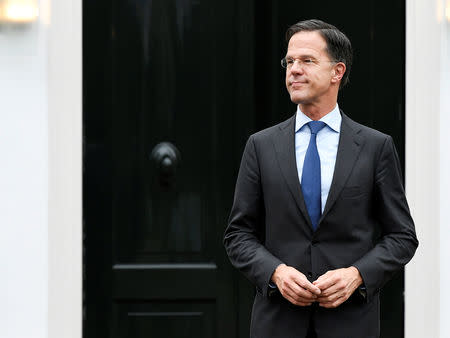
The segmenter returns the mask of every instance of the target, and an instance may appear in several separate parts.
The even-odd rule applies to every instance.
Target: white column
[[[405,282],[405,338],[438,338],[450,337],[450,312],[447,304],[450,300],[448,291],[449,279],[449,268],[446,259],[450,253],[449,221],[445,214],[450,209],[449,186],[449,174],[450,136],[448,111],[450,90],[444,72],[448,72],[449,55],[446,49],[448,26],[444,14],[445,0],[407,0],[406,5],[406,132],[406,189],[420,244],[413,261],[406,267]]]
[[[439,152],[440,158],[440,254],[440,292],[437,296],[440,300],[440,337],[450,337],[450,254],[450,218],[449,214],[450,208],[450,0],[442,1],[445,17],[441,24],[441,76],[440,119],[440,148]]]
[[[82,329],[82,15],[82,0],[50,0],[50,16],[48,41],[48,67],[49,157],[49,197],[48,204],[49,226],[49,273],[48,338],[81,338]]]

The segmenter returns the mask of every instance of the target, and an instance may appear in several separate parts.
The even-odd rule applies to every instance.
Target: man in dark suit
[[[340,111],[337,102],[339,88],[347,83],[352,61],[352,49],[349,39],[335,27],[318,20],[307,20],[291,26],[287,32],[288,49],[281,65],[286,68],[286,86],[292,101],[298,105],[296,114],[288,120],[250,136],[245,148],[237,181],[234,201],[224,239],[224,244],[231,261],[256,287],[251,324],[251,337],[262,338],[318,337],[323,338],[370,338],[379,336],[379,292],[381,287],[412,258],[418,243],[402,185],[400,163],[391,137],[353,121]]]

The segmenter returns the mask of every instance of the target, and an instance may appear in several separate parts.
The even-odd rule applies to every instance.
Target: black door
[[[238,53],[251,53],[251,30],[238,35],[237,19],[245,17],[249,8],[212,0],[157,1],[145,0],[116,0],[97,4],[85,2],[84,34],[85,58],[84,78],[85,174],[84,214],[85,224],[85,337],[120,337],[124,338],[155,337],[234,337],[238,332],[239,307],[245,308],[242,330],[248,330],[248,309],[252,295],[249,286],[238,301],[239,282],[228,261],[221,243],[233,193],[236,173],[245,139],[254,128],[251,100],[239,100],[240,96],[251,97],[252,77],[249,66]]]
[[[404,1],[337,2],[329,0],[318,3],[291,1],[141,0],[98,0],[83,2],[84,164],[84,319],[83,334],[84,338],[117,337],[125,338],[156,337],[248,337],[249,315],[253,293],[253,287],[230,267],[221,243],[222,235],[231,205],[237,172],[244,144],[251,133],[291,116],[296,108],[289,102],[279,61],[285,52],[284,33],[288,25],[302,19],[317,17],[335,23],[348,34],[355,47],[355,63],[350,86],[341,93],[340,106],[354,119],[393,135],[402,159],[404,136]],[[396,280],[386,287],[382,301],[383,312],[382,333],[383,338],[403,336],[403,275],[399,274]]]

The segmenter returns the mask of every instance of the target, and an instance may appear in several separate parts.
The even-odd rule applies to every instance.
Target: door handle
[[[155,166],[157,172],[159,177],[160,183],[165,186],[169,186],[173,184],[176,174],[178,168],[180,164],[180,153],[176,147],[172,143],[168,142],[163,142],[156,145],[153,149],[151,153],[150,158]]]

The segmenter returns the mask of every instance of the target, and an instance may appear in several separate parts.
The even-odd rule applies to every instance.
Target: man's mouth
[[[305,81],[292,81],[291,83],[291,87],[295,87],[294,88],[303,86],[304,85],[308,83]]]

